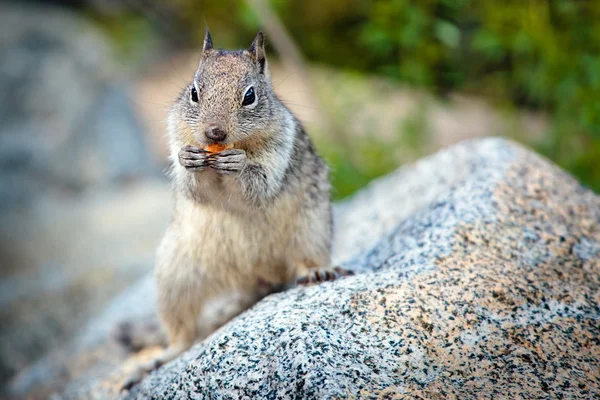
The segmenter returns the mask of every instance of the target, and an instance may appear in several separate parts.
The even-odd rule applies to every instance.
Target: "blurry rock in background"
[[[63,341],[109,299],[151,268],[154,249],[168,218],[169,196],[159,165],[148,153],[141,123],[130,101],[132,84],[120,69],[105,38],[79,16],[68,10],[29,4],[1,4],[0,9],[0,87],[0,246],[0,383]]]
[[[0,80],[3,90],[0,97],[2,126],[0,141],[0,158],[2,162],[0,194],[0,205],[5,206],[30,201],[42,191],[58,188],[79,191],[93,185],[114,183],[146,175],[153,170],[153,164],[146,153],[142,130],[130,104],[128,91],[130,84],[119,73],[106,40],[88,24],[69,12],[28,6],[21,7],[2,5],[1,21],[3,29],[0,44],[3,56],[0,62]]]

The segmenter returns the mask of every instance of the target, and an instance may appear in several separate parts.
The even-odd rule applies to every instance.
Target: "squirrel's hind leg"
[[[143,379],[145,375],[174,359],[192,346],[196,338],[198,317],[203,307],[211,284],[204,276],[200,276],[197,266],[197,260],[190,258],[177,240],[173,230],[168,230],[157,252],[157,259],[155,272],[157,283],[158,314],[167,333],[169,346],[156,358],[139,366],[136,370],[123,384],[122,389],[130,389]]]
[[[122,390],[129,390],[138,383],[148,374],[176,358],[191,347],[195,340],[203,339],[227,322],[254,304],[268,293],[261,286],[248,291],[242,290],[238,291],[234,290],[224,292],[211,298],[197,298],[194,302],[189,302],[190,298],[179,297],[179,307],[175,307],[175,301],[170,308],[171,297],[161,296],[159,301],[161,318],[168,332],[170,345],[156,358],[140,365],[129,377],[122,386]],[[188,300],[187,304],[181,300]],[[197,293],[202,292],[199,288]],[[166,291],[165,295],[170,292]]]
[[[174,308],[162,309],[160,314],[168,333],[169,341],[168,347],[156,358],[140,365],[136,369],[123,384],[122,390],[129,390],[138,383],[149,373],[159,368],[163,365],[174,359],[191,347],[194,342],[197,331],[197,320],[199,309],[202,303],[198,302],[200,304],[182,304],[176,309]]]
[[[188,349],[192,345],[185,342],[178,342],[170,345],[156,358],[140,365],[136,369],[123,384],[121,390],[129,390],[143,379],[149,373],[159,368],[163,365],[174,359]]]

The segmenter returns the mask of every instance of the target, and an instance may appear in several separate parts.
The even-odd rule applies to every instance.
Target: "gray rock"
[[[137,398],[248,398],[592,398],[600,396],[600,262],[597,251],[600,241],[600,198],[553,165],[517,145],[499,138],[463,143],[384,177],[336,208],[335,258],[359,274],[330,283],[271,295],[172,362],[150,375],[126,397]],[[48,362],[40,371],[61,365],[65,376],[36,393],[46,394],[55,389],[65,398],[117,398],[119,386],[140,360],[152,357],[151,350],[128,356],[107,333],[120,320],[150,317],[153,313],[153,286],[146,279],[121,297],[80,336],[79,345],[66,352],[70,360],[61,364]]]
[[[155,246],[168,219],[170,200],[166,181],[156,179],[160,172],[145,149],[144,136],[133,109],[125,72],[117,66],[106,39],[83,18],[59,7],[35,5],[28,2],[0,3],[0,88],[0,255],[1,269],[0,296],[0,387],[11,376],[51,349],[61,346],[112,298],[151,269]]]
[[[0,94],[0,195],[0,208],[31,201],[46,190],[81,190],[93,185],[103,184],[136,177],[157,170],[146,152],[140,125],[129,100],[128,85],[117,67],[107,43],[93,27],[68,11],[53,8],[19,4],[0,4],[0,24],[3,28],[3,34],[0,38],[0,85],[3,89]]]

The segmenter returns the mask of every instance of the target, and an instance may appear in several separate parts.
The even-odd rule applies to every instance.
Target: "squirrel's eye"
[[[244,97],[242,103],[243,106],[248,106],[254,103],[256,99],[255,92],[253,87],[249,87],[244,95]]]
[[[198,102],[198,94],[196,89],[195,86],[192,86],[191,91],[191,100],[194,102]]]

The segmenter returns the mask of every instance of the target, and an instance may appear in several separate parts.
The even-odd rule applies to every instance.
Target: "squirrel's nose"
[[[216,142],[220,142],[225,140],[227,136],[227,134],[225,130],[219,126],[217,125],[211,125],[206,128],[205,134],[208,139]]]

